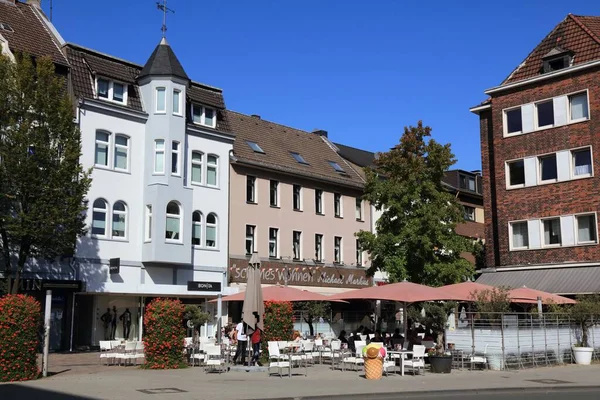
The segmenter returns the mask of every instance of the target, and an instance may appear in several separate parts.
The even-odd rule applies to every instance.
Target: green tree
[[[190,321],[193,326],[194,336],[196,340],[200,333],[201,328],[204,324],[210,320],[210,314],[202,311],[201,307],[197,305],[186,305],[184,309],[184,320]]]
[[[53,260],[60,256],[73,255],[77,238],[85,233],[84,214],[86,207],[85,197],[90,184],[89,171],[84,171],[79,161],[81,144],[79,131],[74,122],[73,105],[66,93],[65,81],[55,74],[55,67],[49,58],[38,58],[34,60],[29,56],[17,54],[15,62],[0,56],[0,264],[4,263],[6,272],[14,278],[11,293],[18,291],[19,278],[27,261],[32,258]]]
[[[379,210],[385,210],[377,223],[377,234],[361,230],[357,235],[362,246],[370,254],[371,262],[370,274],[378,270],[387,272],[391,282],[406,279],[412,282],[436,286],[462,281],[473,274],[472,264],[461,257],[461,252],[471,251],[472,245],[468,240],[456,234],[454,230],[457,223],[463,219],[463,211],[453,195],[446,190],[442,184],[443,175],[456,161],[449,145],[441,145],[432,139],[425,141],[431,134],[431,128],[425,127],[420,120],[417,126],[406,127],[398,145],[388,152],[380,154],[373,168],[366,168],[366,185],[364,199],[370,202]]]
[[[475,303],[475,307],[481,318],[489,322],[501,318],[501,314],[506,313],[510,311],[511,298],[510,297],[510,289],[505,287],[500,287],[498,288],[488,289],[471,293],[471,297]]]
[[[312,301],[308,302],[298,302],[294,303],[294,310],[302,312],[302,317],[309,327],[310,336],[314,336],[314,327],[313,323],[315,318],[321,317],[325,318],[329,315],[330,309],[330,302],[322,301]]]

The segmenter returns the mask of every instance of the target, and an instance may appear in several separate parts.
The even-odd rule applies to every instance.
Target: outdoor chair
[[[479,354],[475,353],[471,355],[470,359],[471,369],[473,369],[473,366],[478,364],[483,365],[483,366],[486,370],[488,367],[487,359],[486,354],[487,354],[488,344],[486,344],[483,354]]]
[[[205,352],[205,372],[207,373],[211,370],[218,370],[220,374],[226,370],[226,364],[224,359],[223,359],[220,346],[211,344],[207,344],[204,346]]]
[[[333,365],[337,362],[335,361],[339,361],[341,356],[340,352],[341,348],[341,341],[337,340],[332,340],[329,348],[327,348],[322,352],[321,357],[325,359],[329,359],[333,369]]]
[[[279,376],[282,377],[282,370],[287,367],[288,372],[291,376],[291,365],[289,359],[286,362],[286,358],[284,355],[280,354],[279,349],[278,342],[270,341],[268,342],[269,362],[269,368],[268,366],[269,375],[271,375],[271,369],[274,368],[278,369]]]
[[[342,360],[342,366],[344,370],[346,364],[352,365],[354,371],[358,370],[358,365],[364,365],[364,360],[362,356],[362,351],[366,344],[359,344],[363,342],[357,341],[355,345],[356,350],[355,353],[345,357]]]
[[[404,375],[404,367],[411,367],[414,376],[416,368],[417,371],[423,369],[423,376],[425,372],[425,346],[421,345],[413,345],[413,350],[412,359],[402,359],[402,375]]]
[[[314,347],[315,343],[311,341],[307,340],[302,342],[302,355],[305,359],[305,361],[309,364],[314,364]]]
[[[278,341],[278,346],[280,350],[286,349],[289,345],[289,342],[287,341]]]
[[[100,351],[100,363],[104,358],[106,361],[106,365],[110,365],[110,360],[114,359],[114,354],[113,354],[110,341],[99,341]]]
[[[131,361],[135,360],[137,342],[126,342],[125,346],[123,351],[118,353],[115,355],[115,359],[118,360],[120,366],[122,361],[126,366],[128,362],[133,362]]]
[[[138,341],[136,345],[135,356],[135,365],[137,365],[137,361],[138,359],[142,359],[145,360],[144,346],[144,342],[142,341]]]
[[[204,349],[205,343],[203,342],[199,342],[198,344],[193,347],[192,348],[192,352],[189,359],[189,362],[192,367],[196,365],[196,361],[198,364],[198,366],[202,366],[204,363],[206,359],[206,355],[204,353]]]
[[[312,353],[313,359],[317,357],[319,358],[319,363],[322,363],[322,357],[321,357],[323,349],[323,340],[321,339],[315,339]]]
[[[387,377],[390,371],[395,372],[396,370],[396,363],[395,358],[391,357],[387,357],[387,358],[383,360],[383,372]]]

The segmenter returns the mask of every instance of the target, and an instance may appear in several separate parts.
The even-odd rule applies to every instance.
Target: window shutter
[[[554,122],[554,126],[559,126],[567,124],[567,106],[568,100],[567,96],[560,96],[553,99]]]
[[[564,216],[560,218],[561,233],[561,237],[562,245],[566,246],[575,244],[574,225],[574,216]]]
[[[525,187],[531,186],[535,186],[537,183],[537,166],[536,157],[529,157],[524,159],[525,179]]]
[[[556,153],[557,171],[557,181],[565,181],[570,179],[570,175],[571,160],[570,151],[561,151]]]
[[[540,220],[531,220],[527,221],[528,225],[529,248],[532,249],[541,248],[540,227]]]
[[[522,120],[522,133],[532,132],[534,129],[534,107],[533,103],[525,104],[525,105],[521,106]]]

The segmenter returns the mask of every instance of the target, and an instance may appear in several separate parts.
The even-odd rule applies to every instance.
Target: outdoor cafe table
[[[400,360],[401,372],[401,376],[404,376],[404,360],[406,359],[406,355],[412,355],[414,351],[403,350],[401,351],[388,351],[387,355],[391,358],[389,359],[395,360],[399,359]],[[399,355],[399,357],[392,357],[395,355]]]

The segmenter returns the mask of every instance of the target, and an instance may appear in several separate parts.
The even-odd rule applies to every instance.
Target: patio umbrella
[[[491,290],[496,289],[492,286],[486,285],[468,280],[468,281],[460,283],[443,286],[438,289],[442,290],[445,293],[451,294],[455,297],[454,300],[465,301],[469,302],[474,301],[473,295],[477,292],[481,292],[485,290]]]
[[[275,285],[277,286],[267,286],[262,289],[263,299],[265,301],[275,301],[279,302],[284,301],[294,302],[305,301],[332,301],[343,302],[343,301],[330,299],[330,296],[321,295],[321,294],[285,286]],[[247,292],[242,292],[234,295],[227,296],[221,299],[223,301],[244,301]]]
[[[451,293],[447,293],[441,288],[435,288],[405,281],[396,283],[349,291],[331,296],[331,299],[340,300],[349,300],[353,299],[362,300],[383,300],[394,301],[403,303],[404,313],[404,333],[406,338],[408,316],[405,308],[412,303],[425,301],[448,300],[459,300],[461,299]]]
[[[558,304],[574,304],[578,303],[575,300],[565,297],[550,293],[528,288],[525,286],[515,289],[510,290],[509,294],[511,299],[511,302],[516,303],[538,303],[538,297],[541,297],[542,303],[545,304],[553,303]]]
[[[247,271],[247,289],[244,295],[243,301],[244,301],[242,310],[243,314],[243,322],[253,329],[255,328],[256,320],[255,313],[260,317],[257,325],[260,330],[264,330],[263,323],[263,317],[265,312],[264,307],[263,296],[261,284],[260,259],[257,253],[253,253],[248,264]]]

